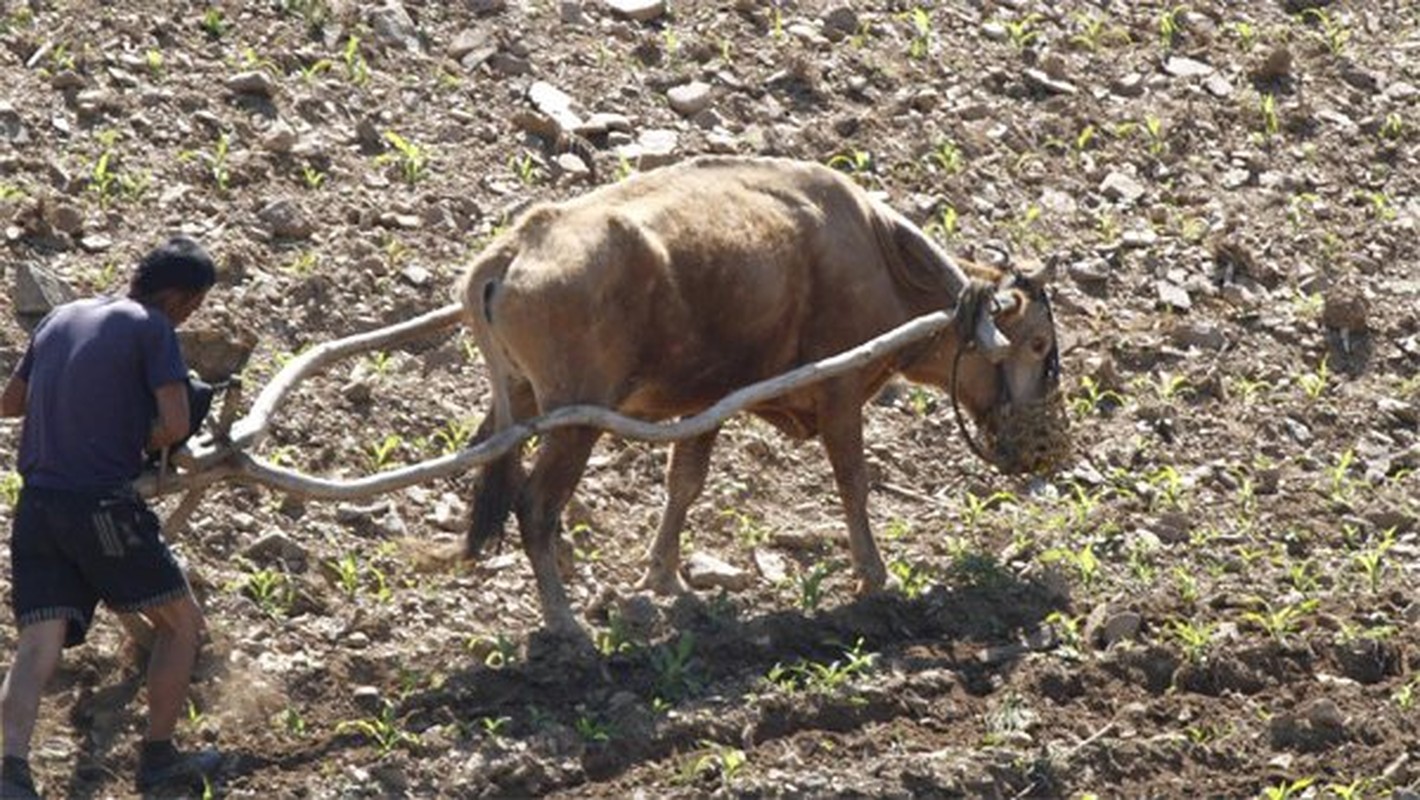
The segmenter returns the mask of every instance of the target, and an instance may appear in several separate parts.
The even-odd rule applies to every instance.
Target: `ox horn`
[[[997,327],[994,320],[992,311],[993,304],[982,304],[975,328],[975,339],[978,349],[995,363],[1003,359],[1011,343]]]

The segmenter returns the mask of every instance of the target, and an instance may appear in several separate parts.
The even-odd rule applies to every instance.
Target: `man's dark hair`
[[[166,289],[175,288],[190,292],[202,291],[211,287],[216,281],[215,262],[200,244],[188,236],[178,235],[170,238],[143,257],[130,279],[129,295],[133,297],[148,297]]]

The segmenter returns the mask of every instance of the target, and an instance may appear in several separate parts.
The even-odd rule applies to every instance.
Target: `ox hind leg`
[[[581,478],[593,447],[602,432],[593,428],[569,427],[556,429],[547,433],[539,448],[535,463],[519,494],[517,510],[523,546],[533,569],[546,629],[557,635],[584,636],[575,619],[557,565],[556,540],[560,515]]]
[[[857,590],[860,595],[882,590],[886,582],[887,572],[872,535],[867,514],[868,480],[863,445],[863,431],[861,395],[856,386],[835,384],[826,388],[825,399],[820,408],[820,436],[831,464],[847,522],[850,554],[854,570],[858,578]]]
[[[648,567],[645,576],[636,584],[638,589],[654,591],[659,594],[685,593],[688,589],[679,575],[680,553],[680,537],[689,507],[702,491],[708,472],[710,456],[720,428],[717,428],[699,436],[676,442],[672,448],[666,477],[667,497],[656,536],[647,554]]]

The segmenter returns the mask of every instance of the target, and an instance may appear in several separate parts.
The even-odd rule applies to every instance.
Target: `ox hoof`
[[[691,590],[676,571],[660,571],[651,569],[633,587],[638,591],[648,591],[663,596],[688,594]]]

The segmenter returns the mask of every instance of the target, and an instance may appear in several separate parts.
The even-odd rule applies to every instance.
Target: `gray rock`
[[[278,238],[293,239],[307,239],[315,230],[314,222],[300,205],[289,199],[281,199],[269,203],[258,212],[258,218],[272,235]]]
[[[382,697],[380,689],[375,686],[365,685],[356,687],[352,693],[352,702],[358,708],[367,713],[374,713],[380,710],[382,703]]]
[[[278,119],[261,138],[261,147],[268,152],[280,154],[288,154],[294,150],[298,142],[298,137],[294,129],[284,121]]]
[[[1122,641],[1132,641],[1136,639],[1142,626],[1142,616],[1136,612],[1126,611],[1111,616],[1105,623],[1100,632],[1100,638],[1106,648]]]
[[[1258,81],[1278,81],[1284,79],[1291,73],[1293,60],[1292,51],[1285,45],[1280,45],[1269,52],[1266,57],[1251,70],[1250,77]]]
[[[506,9],[507,5],[506,0],[467,0],[467,5],[470,11],[479,16],[489,15],[502,12]]]
[[[1174,343],[1181,347],[1215,351],[1220,350],[1227,345],[1228,340],[1222,329],[1213,324],[1200,322],[1192,324],[1180,325],[1174,328],[1171,335]]]
[[[703,552],[695,552],[687,558],[684,565],[684,572],[687,582],[691,587],[704,590],[715,589],[724,589],[730,591],[740,591],[747,588],[751,584],[752,576],[747,572]]]
[[[242,552],[243,556],[260,565],[280,565],[294,572],[304,571],[309,563],[310,553],[306,548],[281,531],[269,531],[246,547]]]
[[[11,103],[4,101],[0,101],[0,138],[15,144],[23,144],[29,140],[29,134],[22,118]]]
[[[488,56],[497,51],[494,44],[491,31],[483,29],[465,29],[456,34],[447,49],[448,55],[455,60],[462,62],[465,57],[477,50],[488,48]]]
[[[1171,282],[1162,280],[1155,283],[1155,287],[1159,305],[1181,311],[1191,310],[1192,300],[1187,290]]]
[[[616,14],[623,17],[643,22],[658,19],[666,13],[667,7],[665,0],[605,0],[606,5]]]
[[[528,99],[538,111],[555,121],[562,130],[575,130],[584,124],[582,119],[573,109],[575,101],[570,95],[549,83],[542,81],[536,81],[528,89]]]
[[[1112,82],[1110,86],[1111,92],[1122,97],[1138,97],[1142,95],[1145,89],[1145,77],[1138,73],[1131,73]]]
[[[1070,82],[1053,78],[1043,70],[1028,68],[1023,71],[1022,76],[1024,83],[1029,87],[1049,94],[1070,96],[1078,93],[1077,87]]]
[[[50,224],[58,231],[72,235],[80,233],[84,226],[84,214],[80,208],[66,203],[47,206],[47,214]]]
[[[673,130],[661,129],[650,129],[642,132],[634,143],[617,148],[618,155],[636,163],[639,169],[647,170],[668,164],[675,160],[675,154],[679,142],[677,133]]]
[[[178,331],[178,337],[185,363],[204,380],[210,382],[220,382],[240,372],[245,366],[258,340],[253,333],[225,328],[186,326]]]
[[[1099,190],[1109,199],[1131,204],[1136,202],[1144,196],[1146,189],[1143,184],[1129,175],[1119,172],[1110,172],[1100,184]]]
[[[820,17],[822,24],[824,37],[832,41],[839,41],[848,36],[856,34],[860,24],[857,12],[850,6],[842,5],[829,9]]]
[[[672,109],[683,116],[691,117],[708,108],[713,98],[713,90],[710,85],[700,81],[692,82],[671,88],[667,93],[667,98]]]
[[[37,264],[29,262],[20,262],[15,269],[14,307],[16,316],[22,327],[29,330],[56,306],[77,299],[77,294],[61,278]]]
[[[260,96],[268,99],[274,97],[277,89],[276,85],[264,71],[254,70],[235,74],[225,81],[226,88],[233,93]]]
[[[1164,63],[1163,68],[1165,72],[1175,77],[1184,78],[1204,77],[1213,73],[1214,69],[1210,65],[1190,58],[1175,56],[1170,56]]]
[[[404,6],[396,2],[392,2],[385,6],[369,13],[369,20],[376,42],[385,47],[397,47],[413,52],[419,51],[421,46],[416,28],[412,19]]]
[[[1107,282],[1109,278],[1109,266],[1107,260],[1096,257],[1081,261],[1073,262],[1067,267],[1067,271],[1072,279],[1081,284],[1099,284]]]

